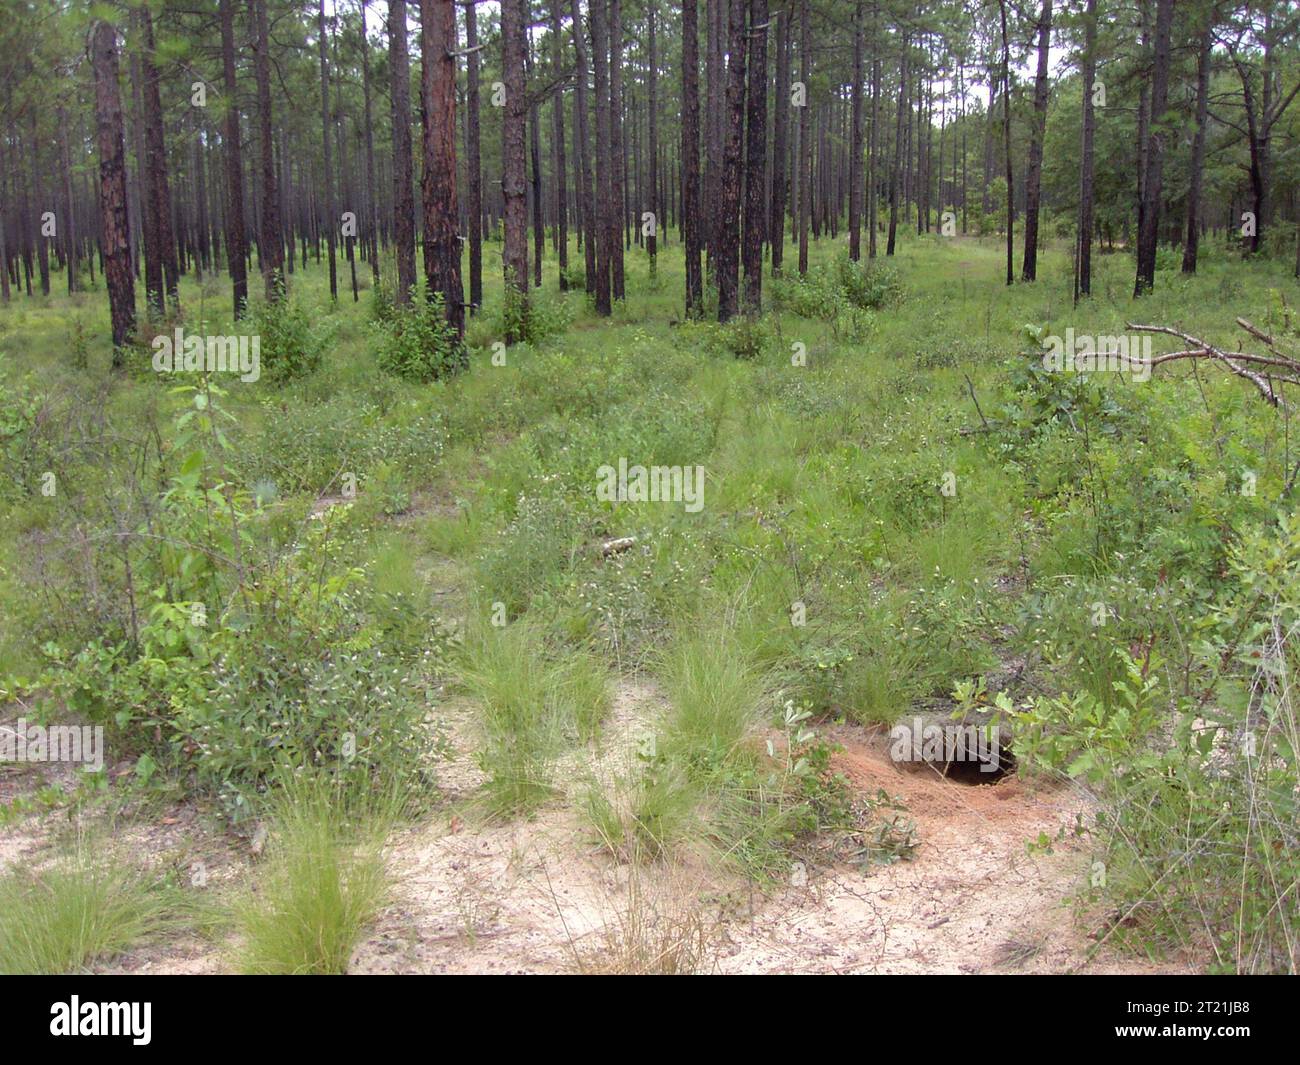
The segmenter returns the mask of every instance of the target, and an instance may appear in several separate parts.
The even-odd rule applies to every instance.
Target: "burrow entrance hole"
[[[992,785],[1016,770],[1016,758],[1010,746],[1000,746],[995,755],[974,751],[967,752],[959,751],[954,759],[928,763],[947,780],[956,784],[968,786]]]

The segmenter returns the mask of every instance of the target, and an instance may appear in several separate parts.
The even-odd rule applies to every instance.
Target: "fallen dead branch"
[[[1279,341],[1244,318],[1237,318],[1237,325],[1266,347],[1268,354],[1226,351],[1190,334],[1170,326],[1127,323],[1127,328],[1136,332],[1163,334],[1177,338],[1185,344],[1185,348],[1153,357],[1147,364],[1153,369],[1161,364],[1188,359],[1204,359],[1221,363],[1232,373],[1250,382],[1265,401],[1276,408],[1287,409],[1287,403],[1279,389],[1285,385],[1300,386],[1300,358],[1282,350]]]

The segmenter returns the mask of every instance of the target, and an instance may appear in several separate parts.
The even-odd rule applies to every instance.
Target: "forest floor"
[[[888,726],[918,709],[950,711],[956,686],[979,676],[1020,703],[1050,691],[1111,685],[1115,664],[1151,630],[1135,606],[1101,638],[1087,621],[1093,601],[1164,581],[1166,570],[1122,538],[1181,536],[1182,514],[1142,494],[1179,463],[1229,467],[1221,441],[1259,448],[1262,481],[1286,465],[1277,433],[1241,415],[1243,394],[1232,381],[1107,382],[1122,405],[1172,417],[1199,396],[1178,432],[1138,439],[1105,429],[1088,436],[1088,459],[1057,424],[1019,434],[1007,380],[1020,364],[1027,325],[1123,334],[1133,267],[1127,255],[1099,256],[1094,300],[1073,310],[1071,260],[1059,247],[1044,255],[1038,285],[1003,286],[997,242],[907,240],[890,266],[898,291],[872,310],[852,306],[833,278],[841,241],[814,247],[816,284],[770,286],[771,313],[725,328],[681,320],[681,262],[666,252],[655,276],[630,252],[629,301],[599,321],[578,293],[538,297],[557,330],[492,365],[501,281],[489,278],[488,309],[469,324],[471,367],[460,377],[426,386],[395,382],[375,369],[369,299],[330,306],[319,269],[296,277],[297,297],[330,342],[321,371],[284,389],[230,390],[233,476],[268,493],[250,526],[276,559],[337,514],[367,599],[360,632],[427,666],[431,729],[440,740],[413,814],[389,830],[383,851],[389,891],[352,951],[349,972],[1121,973],[1201,971],[1208,962],[1201,929],[1120,948],[1131,915],[1096,891],[1098,796],[1063,774],[1016,773],[976,786],[891,760]],[[266,809],[238,819],[181,771],[143,771],[142,751],[166,747],[161,729],[143,736],[111,732],[105,775],[90,788],[72,767],[0,764],[0,874],[37,873],[87,842],[186,896],[184,925],[86,962],[93,971],[179,973],[238,969],[232,904],[257,895],[277,827]],[[0,369],[135,425],[167,412],[165,390],[143,369],[114,384],[107,370],[103,293],[77,293],[0,310]],[[32,639],[98,639],[89,619],[52,582],[77,571],[37,568],[27,552],[56,541],[64,516],[27,496],[4,501],[8,536],[0,547],[0,678],[38,675],[44,658]],[[1200,277],[1183,280],[1167,270],[1141,314],[1214,339],[1230,336],[1237,313],[1264,321],[1286,276],[1271,265],[1242,266],[1208,254]],[[595,504],[594,460],[708,465],[704,511],[646,503]],[[617,804],[658,785],[649,765],[672,784],[651,861],[611,836],[595,800]],[[792,767],[790,707],[808,710],[807,754],[830,759],[815,775],[851,812],[790,831],[785,820],[826,800]],[[533,743],[543,792],[501,809],[502,755]],[[493,705],[570,706],[544,736],[502,736]],[[192,319],[231,332],[224,277],[185,290]],[[494,659],[486,617],[505,607],[512,643]],[[358,469],[362,495],[346,499],[338,475]],[[31,693],[0,708],[5,723],[30,709]],[[82,350],[88,373],[49,353]],[[669,752],[646,762],[645,743],[657,737]],[[601,546],[624,536],[635,546],[613,555]]]
[[[832,761],[855,795],[868,800],[883,790],[905,811],[916,847],[906,859],[883,864],[845,862],[793,863],[787,881],[760,887],[687,854],[652,866],[616,861],[598,845],[572,805],[557,803],[524,820],[482,819],[465,805],[482,778],[452,716],[455,754],[439,767],[445,810],[398,831],[387,841],[394,896],[354,952],[350,973],[553,973],[618,971],[639,962],[638,953],[690,938],[695,971],[726,973],[1174,973],[1195,971],[1192,961],[1173,957],[1150,962],[1110,948],[1101,916],[1070,904],[1089,874],[1090,847],[1071,836],[1078,817],[1089,812],[1088,797],[1061,786],[1034,787],[1010,775],[991,785],[969,786],[892,762],[881,730],[839,725],[828,735],[840,748]],[[189,871],[202,861],[209,891],[231,890],[256,881],[258,862],[245,839],[233,839],[191,803],[113,824],[114,850],[145,868]],[[619,684],[607,739],[572,758],[571,780],[614,770],[634,761],[637,739],[666,708],[656,687],[633,679]],[[229,944],[220,936],[185,933],[138,946],[92,967],[97,972],[155,974],[230,972]],[[0,832],[0,875],[16,864],[38,869],[66,846],[70,825],[62,811],[30,816]],[[30,777],[7,782],[12,793],[36,790]],[[1041,834],[1055,840],[1050,853],[1029,851]]]

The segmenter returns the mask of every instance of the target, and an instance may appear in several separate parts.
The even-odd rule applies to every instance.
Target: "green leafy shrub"
[[[904,290],[898,270],[891,265],[868,261],[854,261],[847,258],[838,259],[836,266],[839,287],[852,306],[868,310],[880,310],[895,306],[901,302],[904,296]]]
[[[533,292],[526,301],[513,286],[507,286],[499,316],[495,324],[494,334],[500,338],[513,337],[515,343],[538,344],[551,337],[562,335],[573,321],[574,313],[569,300],[563,297],[545,297],[539,292]]]
[[[234,446],[219,432],[220,390],[186,388],[193,402],[177,416],[172,436],[186,458],[163,493],[157,527],[166,531],[164,549],[138,578],[157,582],[132,632],[97,638],[74,652],[49,644],[47,673],[31,685],[45,707],[60,705],[113,728],[120,747],[138,754],[136,776],[143,783],[187,773],[199,789],[218,795],[236,820],[254,812],[258,796],[284,771],[324,770],[337,776],[369,780],[420,779],[438,743],[428,723],[427,685],[441,666],[439,638],[426,642],[419,656],[395,654],[384,646],[382,611],[373,601],[364,569],[350,562],[359,549],[347,506],[334,508],[307,523],[288,550],[259,555],[253,551],[251,500],[224,482],[220,456]]]
[[[9,383],[6,379],[3,353],[0,353],[0,472],[6,475],[0,477],[0,500],[16,492],[18,485],[28,484],[31,492],[36,486],[31,480],[32,469],[27,459],[27,434],[36,419],[39,408],[37,400],[22,386]]]
[[[261,376],[270,383],[281,384],[312,374],[320,367],[324,351],[329,342],[331,332],[327,326],[313,323],[307,311],[296,301],[284,298],[276,301],[259,303],[253,310],[254,334],[260,337],[259,343]]]
[[[741,315],[724,324],[713,323],[708,327],[707,342],[710,350],[730,355],[737,359],[751,361],[759,358],[774,342],[773,329],[767,320],[747,315]]]
[[[466,366],[465,348],[460,338],[446,320],[444,296],[437,292],[431,300],[414,298],[405,304],[392,305],[387,310],[387,316],[373,327],[378,365],[386,372],[409,381],[429,382]]]
[[[1285,516],[1275,528],[1253,530],[1231,554],[1232,579],[1201,621],[1190,675],[1180,672],[1178,685],[1165,684],[1158,653],[1128,660],[1106,699],[1085,690],[1030,701],[1016,729],[1016,757],[1037,771],[1058,772],[1085,784],[1101,799],[1101,811],[1088,827],[1100,849],[1084,899],[1107,902],[1117,917],[1112,938],[1146,948],[1154,945],[1213,953],[1215,970],[1227,972],[1297,972],[1292,895],[1300,878],[1300,801],[1294,680],[1300,661],[1300,550]]]

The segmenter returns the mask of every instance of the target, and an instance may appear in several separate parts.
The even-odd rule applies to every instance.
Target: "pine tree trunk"
[[[60,156],[61,192],[62,197],[61,220],[62,255],[67,272],[67,282],[69,295],[76,290],[76,267],[77,255],[76,234],[70,160],[68,146],[68,123],[64,107],[60,104],[56,109],[56,118]],[[7,264],[0,264],[7,268]]]
[[[1091,255],[1094,219],[1094,143],[1096,122],[1093,99],[1093,88],[1096,70],[1096,47],[1097,25],[1096,0],[1087,0],[1084,25],[1085,38],[1082,70],[1083,102],[1080,195],[1080,205],[1078,227],[1078,240],[1077,295],[1084,296],[1090,295],[1091,281]]]
[[[259,243],[259,254],[268,302],[277,302],[285,296],[282,236],[274,159],[272,110],[270,80],[269,35],[265,0],[250,0],[254,25],[253,51],[258,103],[261,150],[261,229]]]
[[[810,129],[809,116],[809,84],[811,75],[810,0],[802,0],[800,7],[800,79],[805,94],[799,114],[797,163],[798,171],[798,218],[799,236],[798,271],[801,277],[808,272],[808,227],[810,211],[811,183],[811,152],[809,142]]]
[[[649,259],[649,272],[652,279],[657,274],[657,235],[660,224],[660,211],[658,195],[658,97],[657,93],[658,63],[655,4],[658,0],[648,0],[647,14],[648,24],[647,30],[649,55],[647,121],[648,187],[649,193],[648,208],[653,220],[652,226],[646,238],[646,248]]]
[[[682,0],[683,66],[681,162],[682,234],[686,254],[685,309],[687,317],[698,317],[701,312],[703,299],[701,257],[703,234],[700,217],[699,128],[700,120],[698,35],[698,0]]]
[[[706,95],[704,115],[705,164],[702,209],[702,218],[705,229],[706,264],[711,278],[716,270],[716,258],[718,250],[719,194],[721,179],[723,133],[720,117],[722,113],[725,78],[724,55],[725,17],[724,13],[727,0],[706,0]]]
[[[849,258],[854,261],[860,260],[861,254],[863,121],[864,49],[864,29],[862,0],[857,0],[854,12],[853,77],[851,92],[851,137],[849,179]]]
[[[540,104],[534,99],[529,108],[529,123],[531,172],[531,192],[534,246],[533,265],[533,282],[535,287],[541,287],[545,239],[542,191],[540,123]],[[530,80],[533,72],[530,42],[526,50],[526,75]]]
[[[597,273],[596,194],[593,190],[592,177],[591,141],[589,136],[588,73],[587,49],[580,14],[579,0],[572,0],[572,29],[575,53],[575,137],[577,148],[577,173],[578,195],[581,211],[585,273],[585,289],[588,294],[595,295]]]
[[[623,46],[623,34],[621,0],[609,0],[609,19],[610,57],[609,76],[610,168],[611,228],[611,295],[613,300],[623,300],[625,296],[623,227],[626,213],[626,158],[623,119],[622,58]]]
[[[747,104],[747,158],[745,170],[745,208],[743,238],[744,302],[746,313],[756,315],[761,311],[762,266],[767,210],[766,187],[767,62],[768,0],[749,0],[749,42]]]
[[[743,135],[747,52],[746,7],[744,0],[732,0],[729,6],[728,58],[726,100],[726,131],[721,179],[720,196],[717,263],[719,323],[729,321],[738,312],[739,218],[743,164]]]
[[[868,229],[868,256],[873,260],[877,255],[878,201],[879,168],[878,163],[880,140],[879,134],[881,85],[881,64],[879,54],[879,21],[877,0],[873,0],[873,36],[871,88],[872,103],[871,124],[868,153],[868,168],[866,222]]]
[[[393,235],[395,248],[396,286],[393,297],[397,304],[407,303],[416,284],[414,220],[415,214],[412,175],[412,154],[409,56],[406,0],[388,0],[388,25],[392,112],[392,148],[394,175],[393,216]],[[467,10],[472,18],[472,7]]]
[[[1137,252],[1137,267],[1134,295],[1140,296],[1154,287],[1159,226],[1159,214],[1162,180],[1165,132],[1162,124],[1168,101],[1168,87],[1171,53],[1171,34],[1174,0],[1158,0],[1156,14],[1153,69],[1151,78],[1150,119],[1148,134],[1148,144]]]
[[[248,297],[247,266],[247,241],[244,209],[243,166],[235,64],[233,0],[220,0],[224,101],[224,138],[226,181],[226,260],[232,283],[233,315],[237,321],[246,313]]]
[[[772,198],[769,224],[772,270],[774,276],[780,276],[783,259],[785,236],[785,214],[787,203],[787,160],[789,152],[789,123],[791,82],[791,44],[790,17],[792,9],[778,11],[776,16],[779,20],[776,44],[776,85],[774,101],[772,170]]]
[[[605,0],[589,0],[589,15],[591,26],[594,79],[596,134],[595,175],[596,193],[596,312],[607,317],[612,313],[611,294],[611,273],[616,214],[612,197],[610,117],[608,59],[609,55]]]
[[[508,325],[507,344],[524,339],[528,305],[528,268],[525,137],[527,106],[525,75],[527,0],[503,0],[501,10],[502,56],[505,97],[502,130],[504,225],[503,261],[507,300],[518,300],[507,317]]]
[[[896,248],[897,230],[899,214],[899,201],[904,149],[904,129],[909,69],[908,39],[905,34],[902,41],[902,55],[900,61],[899,93],[896,111],[894,145],[891,162],[889,184],[890,215],[885,256],[893,256]]]
[[[555,219],[560,291],[568,291],[568,258],[567,193],[568,184],[563,97],[562,91],[557,87],[552,103],[554,183],[556,188],[555,205]],[[559,0],[550,0],[550,17],[553,46],[553,59],[557,72],[563,65],[562,25]]]
[[[323,157],[323,170],[318,179],[323,182],[326,210],[326,231],[330,294],[332,301],[338,302],[335,229],[338,221],[333,175],[334,169],[331,147],[331,119],[329,103],[329,70],[327,54],[328,38],[326,29],[324,0],[318,0],[317,21],[320,88],[320,108]]]
[[[423,151],[422,196],[426,295],[430,300],[442,296],[446,321],[459,338],[464,335],[464,296],[460,268],[461,254],[456,180],[457,176],[455,104],[456,71],[454,54],[457,42],[454,0],[421,0]],[[522,84],[519,94],[522,105]]]
[[[466,212],[469,228],[469,242],[470,304],[472,313],[477,313],[482,303],[482,259],[483,217],[480,117],[480,62],[475,3],[466,4],[467,93],[467,112],[465,125],[468,183]]]
[[[367,195],[367,216],[366,220],[368,235],[365,249],[369,257],[372,274],[372,285],[378,286],[380,279],[380,270],[378,250],[379,210],[373,142],[373,123],[369,58],[370,48],[366,21],[368,0],[361,0],[359,33],[362,60],[364,114],[364,139]]]
[[[1034,99],[1034,122],[1030,139],[1026,172],[1026,195],[1025,238],[1022,268],[1022,279],[1029,282],[1036,280],[1036,276],[1042,167],[1049,93],[1048,68],[1052,6],[1051,0],[1044,0],[1038,25],[1038,49]]]
[[[96,24],[93,36],[92,57],[95,85],[95,103],[99,168],[99,202],[101,225],[101,244],[110,308],[114,369],[124,366],[123,348],[131,342],[135,328],[134,282],[128,234],[126,172],[122,109],[119,92],[117,33],[111,24],[101,21]]]
[[[1014,184],[1012,164],[1011,115],[1011,99],[1009,57],[1009,41],[1005,0],[998,0],[1001,19],[1001,33],[1003,49],[1003,117],[1004,149],[1007,204],[1006,235],[1006,285],[1014,284],[1013,252],[1014,214]]]
[[[1213,38],[1212,18],[1207,15],[1207,23],[1202,33],[1198,49],[1196,124],[1191,163],[1190,184],[1186,202],[1185,245],[1181,268],[1183,274],[1196,274],[1200,233],[1200,201],[1202,196],[1206,143],[1209,87],[1210,83],[1211,49]]]

